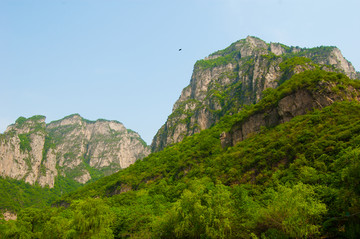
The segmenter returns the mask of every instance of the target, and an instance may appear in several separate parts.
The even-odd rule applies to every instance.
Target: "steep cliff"
[[[58,176],[67,177],[84,184],[92,178],[110,174],[127,167],[135,161],[144,157],[150,153],[150,149],[137,133],[127,129],[120,123],[116,121],[99,120],[95,121],[86,120],[76,114],[64,118],[46,125],[44,116],[36,116],[29,118],[20,117],[14,124],[9,126],[4,134],[0,135],[0,176],[24,180],[31,184],[38,183],[43,186],[54,187],[55,181]]]
[[[45,117],[41,116],[35,116],[28,119],[22,118],[22,117],[17,120],[15,124],[8,127],[4,134],[1,135],[0,148],[0,176],[6,176],[17,179],[23,179],[27,182],[32,183],[47,176],[41,173],[41,171],[46,165],[42,162],[44,143],[45,143],[46,131]],[[55,167],[55,165],[48,165],[48,175],[53,174],[57,174]],[[54,181],[49,181],[49,185],[53,185]]]
[[[279,87],[275,94],[270,89],[265,92],[265,97],[254,107],[250,111],[244,110],[238,121],[234,123],[229,132],[224,132],[220,135],[222,147],[234,146],[237,143],[250,137],[264,129],[271,128],[284,123],[288,122],[295,117],[300,115],[304,115],[316,109],[321,109],[339,101],[349,101],[360,102],[360,81],[353,82],[348,79],[343,74],[327,72],[319,70],[309,70],[292,77],[291,81],[285,83]]]
[[[311,69],[320,68],[327,71],[334,71],[343,73],[353,79],[359,76],[353,67],[342,55],[339,49],[335,47],[318,47],[309,49],[296,47],[291,47],[278,43],[267,43],[258,38],[249,36],[245,39],[235,42],[225,49],[214,53],[202,60],[196,62],[189,86],[183,89],[180,97],[174,105],[172,113],[154,137],[151,147],[153,151],[158,151],[169,145],[180,141],[185,137],[201,131],[210,127],[226,114],[236,113],[246,105],[257,103],[263,96],[263,90],[270,88],[275,88],[296,74]]]

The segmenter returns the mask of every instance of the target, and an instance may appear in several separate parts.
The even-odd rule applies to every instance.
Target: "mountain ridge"
[[[55,183],[55,178],[60,175],[69,177],[81,183],[85,183],[91,179],[90,168],[97,169],[92,173],[101,174],[108,174],[126,167],[150,153],[146,144],[136,132],[126,129],[121,122],[101,119],[94,121],[87,120],[83,118],[78,114],[73,114],[58,120],[45,124],[45,116],[38,115],[29,118],[19,117],[14,124],[8,126],[6,131],[1,135],[4,140],[0,141],[1,176],[8,176],[12,178],[23,179],[32,184],[36,182],[43,186],[47,185],[53,187]]]
[[[319,47],[311,48],[289,47],[279,43],[268,43],[258,38],[249,36],[245,39],[239,40],[223,50],[218,51],[195,63],[193,73],[189,85],[184,88],[178,100],[174,103],[173,110],[167,120],[154,137],[151,146],[153,152],[158,151],[169,145],[180,141],[185,137],[201,131],[208,128],[218,121],[224,115],[234,113],[247,105],[258,102],[262,97],[263,90],[270,88],[275,88],[295,74],[299,73],[307,69],[318,67],[328,71],[342,72],[354,80],[359,74],[350,63],[342,55],[339,49],[335,47]]]

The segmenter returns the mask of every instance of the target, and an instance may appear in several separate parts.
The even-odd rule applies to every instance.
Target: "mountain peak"
[[[153,139],[152,146],[152,151],[158,151],[171,144],[182,141],[184,137],[197,133],[212,126],[224,115],[238,112],[245,106],[259,102],[262,98],[264,89],[275,88],[296,74],[316,68],[331,71],[343,73],[352,79],[356,78],[357,74],[353,66],[342,55],[338,48],[325,46],[310,48],[304,48],[288,46],[280,43],[267,43],[259,38],[252,36],[235,42],[225,49],[214,52],[204,59],[196,62],[189,86],[184,88],[179,98],[174,105],[172,113]]]
[[[17,119],[14,124],[9,125],[5,131],[4,133],[7,133],[11,131],[16,131],[20,133],[27,133],[33,130],[41,128],[45,128],[45,121],[46,117],[42,115],[37,115],[27,118],[22,116]]]
[[[46,125],[44,116],[34,116],[29,118],[19,117],[14,124],[9,126],[7,130],[0,138],[0,176],[6,176],[12,178],[21,179],[32,184],[37,183],[44,186],[54,187],[56,178],[61,176],[80,183],[85,183],[92,179],[96,179],[102,176],[110,174],[127,167],[139,159],[141,159],[150,153],[150,149],[137,133],[124,127],[124,125],[117,121],[110,121],[102,119],[95,121],[90,121],[85,119],[78,114],[72,114],[61,119],[50,123]]]
[[[250,44],[253,48],[258,47],[263,48],[267,48],[268,44],[263,40],[257,37],[253,36],[247,36],[247,38],[245,40],[246,43]]]

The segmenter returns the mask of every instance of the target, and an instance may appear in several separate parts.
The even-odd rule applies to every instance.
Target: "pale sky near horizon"
[[[95,120],[100,118],[120,121],[127,127],[139,133],[149,145],[159,128],[164,124],[183,88],[189,84],[194,63],[217,50],[224,49],[232,43],[249,35],[256,36],[268,42],[280,42],[289,46],[312,47],[324,45],[338,47],[346,59],[352,62],[356,70],[360,71],[360,51],[359,47],[360,31],[360,1],[356,0],[100,0],[0,0],[0,134],[20,116],[45,115],[47,123],[77,112],[86,119]]]

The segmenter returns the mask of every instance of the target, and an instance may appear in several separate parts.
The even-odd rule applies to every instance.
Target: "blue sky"
[[[0,133],[20,116],[46,115],[48,123],[74,113],[78,113],[89,120],[101,118],[120,121],[128,128],[138,132],[148,144],[171,112],[173,105],[180,95],[182,89],[189,84],[194,63],[215,51],[225,48],[233,42],[250,35],[259,37],[267,42],[280,42],[290,46],[311,47],[323,45],[337,46],[348,60],[352,62],[356,70],[360,71],[360,51],[359,47],[360,31],[360,1],[355,0],[146,0],[0,0]]]

